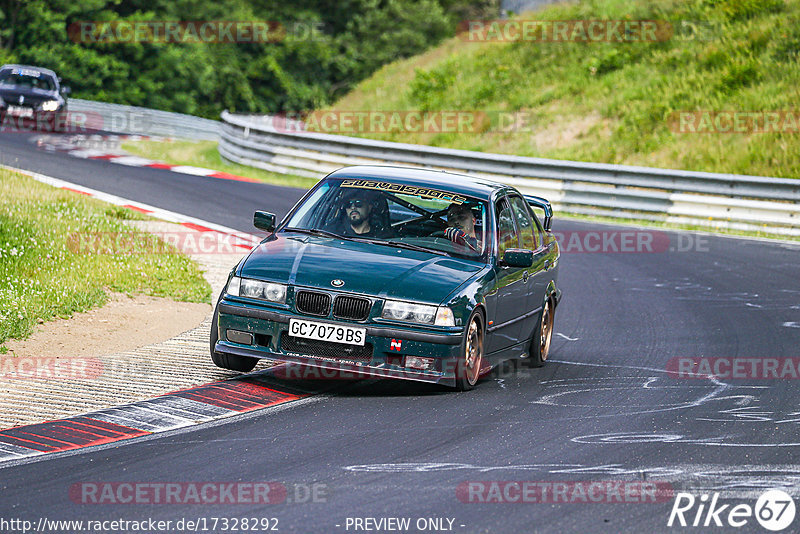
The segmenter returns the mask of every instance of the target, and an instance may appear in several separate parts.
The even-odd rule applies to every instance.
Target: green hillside
[[[545,42],[533,40],[510,42],[469,42],[462,37],[453,38],[423,54],[385,66],[330,108],[337,110],[416,110],[427,112],[459,110],[476,113],[480,127],[478,132],[407,132],[401,127],[387,133],[370,131],[370,127],[348,134],[395,141],[540,157],[748,174],[800,177],[800,42],[800,0],[779,0],[597,0],[553,6],[516,17],[521,20],[647,20],[672,22],[675,33],[651,42]],[[708,133],[716,119],[722,129],[728,124],[715,112],[779,112],[767,126],[770,132],[751,132],[750,123],[762,128],[763,113],[754,119],[740,114],[739,133]],[[678,112],[706,112],[706,124],[694,116],[704,133],[679,132]],[[509,116],[519,118],[509,127]]]

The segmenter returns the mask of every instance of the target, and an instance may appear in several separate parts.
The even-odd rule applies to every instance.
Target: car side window
[[[534,234],[536,241],[539,246],[544,246],[544,232],[543,227],[538,217],[535,212],[531,209],[531,214],[535,225],[534,230]]]
[[[512,210],[505,199],[501,199],[496,205],[498,237],[498,258],[502,259],[504,254],[507,249],[517,248],[519,244],[515,229]]]
[[[517,196],[511,196],[509,199],[515,215],[519,234],[523,249],[536,250],[537,246],[537,242],[535,234],[535,229],[527,203],[521,198]]]

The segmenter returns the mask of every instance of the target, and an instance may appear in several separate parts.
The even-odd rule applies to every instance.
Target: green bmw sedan
[[[400,167],[356,166],[334,171],[312,188],[278,225],[273,214],[257,210],[253,225],[269,234],[232,270],[214,311],[210,342],[211,356],[216,366],[242,372],[253,370],[259,358],[356,374],[437,383],[462,390],[472,389],[482,376],[504,360],[520,358],[531,366],[542,366],[548,357],[555,315],[562,294],[557,285],[560,248],[551,230],[552,210],[548,200],[523,194],[507,185],[447,172]]]

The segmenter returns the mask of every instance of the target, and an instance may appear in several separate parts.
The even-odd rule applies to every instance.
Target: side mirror
[[[269,233],[274,232],[276,223],[276,218],[275,214],[263,211],[255,211],[254,216],[253,223],[256,228],[263,230]]]
[[[505,251],[502,260],[503,264],[512,267],[517,267],[522,268],[531,267],[533,264],[533,258],[534,254],[533,251],[524,249],[509,249]]]
[[[61,94],[65,95],[69,95],[71,92],[71,88],[68,86],[62,86],[60,90]]]

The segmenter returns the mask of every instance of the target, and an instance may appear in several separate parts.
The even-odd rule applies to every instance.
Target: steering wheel
[[[480,253],[479,249],[476,246],[472,245],[469,241],[465,241],[465,246],[470,249],[476,253]]]

